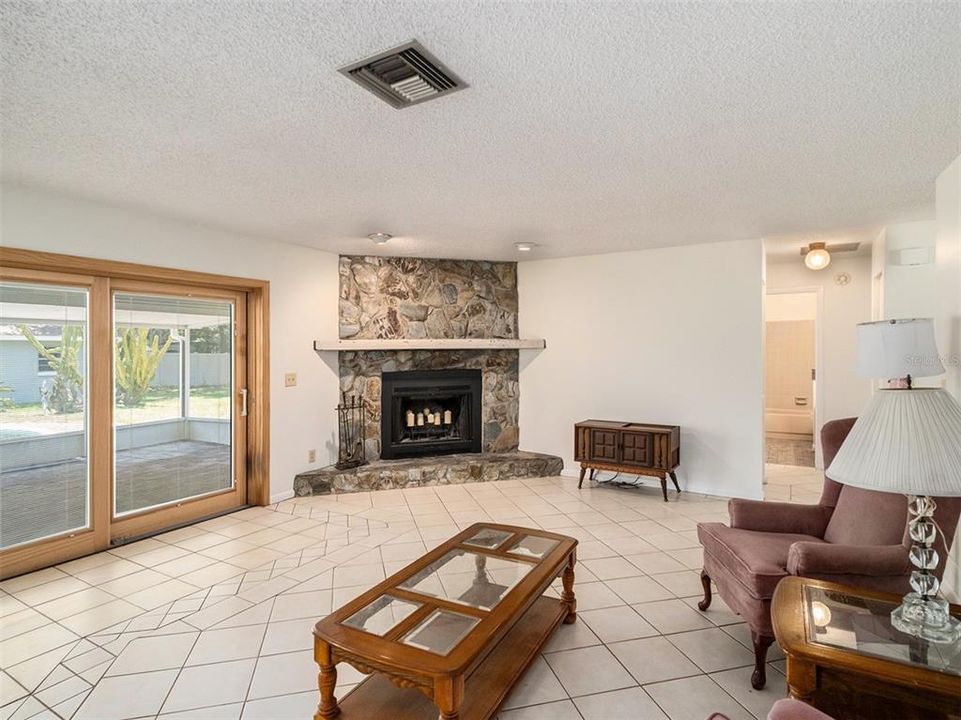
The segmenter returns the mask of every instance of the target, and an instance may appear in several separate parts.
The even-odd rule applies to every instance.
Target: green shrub
[[[115,373],[116,383],[116,398],[118,403],[126,407],[135,407],[144,405],[145,397],[156,374],[160,363],[173,341],[173,336],[169,337],[161,347],[157,333],[151,339],[148,327],[118,328],[116,343]]]
[[[61,341],[59,346],[48,348],[38,341],[30,329],[25,324],[19,324],[17,329],[41,356],[45,358],[54,374],[53,385],[46,397],[47,406],[59,413],[70,413],[82,408],[84,382],[80,367],[80,363],[85,334],[82,325],[63,325],[61,335]]]

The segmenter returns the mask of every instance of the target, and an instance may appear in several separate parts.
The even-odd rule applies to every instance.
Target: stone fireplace
[[[420,372],[414,371],[384,373],[382,377],[381,418],[381,457],[387,459],[441,455],[466,452],[480,453],[481,449],[481,434],[482,374],[480,370],[441,370]]]
[[[341,470],[331,466],[297,474],[293,487],[297,495],[355,492],[430,485],[442,485],[558,475],[564,467],[560,457],[519,450],[519,348],[544,349],[544,340],[518,340],[516,263],[498,262],[344,256],[340,259],[339,339],[335,342],[314,342],[317,352],[337,351],[340,388],[345,394],[364,398],[367,465]]]
[[[342,256],[340,260],[340,294],[339,311],[340,339],[455,339],[460,338],[517,339],[517,279],[515,262],[500,262]],[[362,395],[366,404],[366,453],[368,460],[403,456],[383,453],[383,374],[408,371],[472,370],[480,373],[480,416],[473,441],[481,446],[456,452],[508,452],[518,450],[519,383],[517,350],[437,350],[360,350],[339,352],[340,389],[350,395]]]

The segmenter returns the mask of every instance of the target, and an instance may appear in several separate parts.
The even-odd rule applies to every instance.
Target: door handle
[[[240,391],[242,403],[241,416],[248,416],[248,389],[243,387]]]

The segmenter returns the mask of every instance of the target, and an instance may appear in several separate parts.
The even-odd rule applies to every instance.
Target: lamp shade
[[[939,497],[961,496],[961,404],[941,388],[883,390],[875,392],[867,411],[859,417],[826,472],[831,479],[847,485],[888,492]]]
[[[883,379],[933,376],[946,372],[939,357],[935,340],[933,322],[930,318],[915,319],[889,320],[859,324],[857,328],[858,342],[857,371],[860,376]]]

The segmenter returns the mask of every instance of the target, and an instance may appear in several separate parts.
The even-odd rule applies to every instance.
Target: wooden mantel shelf
[[[334,340],[314,340],[314,351],[360,351],[381,350],[386,351],[409,350],[439,350],[472,349],[478,350],[489,349],[499,350],[524,349],[546,349],[546,340],[542,338],[526,339],[491,339],[483,338],[437,339],[423,338],[425,339],[356,339]]]

